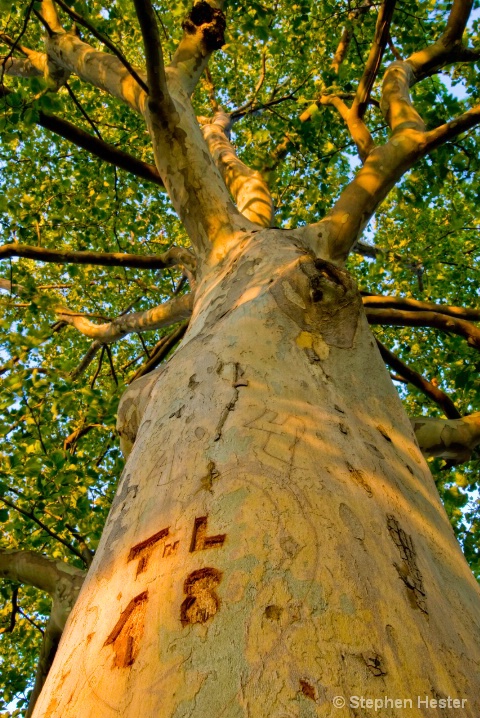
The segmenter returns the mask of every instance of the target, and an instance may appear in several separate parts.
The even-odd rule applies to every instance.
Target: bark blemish
[[[232,384],[233,390],[233,395],[231,399],[223,410],[222,412],[215,432],[214,441],[218,441],[221,438],[224,425],[230,412],[235,410],[236,404],[239,398],[239,388],[248,386],[248,381],[242,378],[244,373],[239,363],[235,363]]]
[[[382,425],[377,425],[377,427],[376,427],[379,432],[387,442],[392,443],[392,440],[386,430]]]
[[[347,468],[351,475],[354,479],[367,493],[371,497],[373,494],[372,490],[365,478],[364,473],[360,469],[356,469],[347,462]]]
[[[363,541],[365,537],[365,531],[362,524],[356,514],[345,504],[341,502],[339,509],[339,514],[341,519],[344,524],[351,532],[356,539]]]
[[[207,473],[201,479],[201,485],[204,490],[212,492],[214,480],[219,478],[220,474],[217,469],[214,461],[209,461],[207,468]]]
[[[125,668],[131,666],[137,657],[144,628],[144,619],[148,598],[148,591],[144,591],[132,599],[121,615],[115,626],[104,643],[104,646],[112,645],[114,652],[114,656],[113,667]]]
[[[184,585],[184,593],[188,595],[182,604],[180,619],[183,626],[196,623],[204,623],[218,612],[220,602],[215,590],[220,582],[222,574],[217,569],[206,567],[193,572],[186,579]]]
[[[413,607],[418,608],[423,612],[428,615],[426,600],[426,596],[423,583],[423,578],[417,564],[416,553],[412,538],[401,527],[393,515],[387,515],[387,525],[390,536],[397,548],[402,560],[401,564],[394,564],[400,577],[407,589],[410,602]]]
[[[300,682],[300,689],[303,694],[308,698],[314,701],[316,700],[316,696],[314,688],[308,680],[304,679],[300,679],[299,684]]]
[[[383,665],[383,661],[381,656],[374,652],[369,653],[363,653],[362,657],[369,671],[375,676],[381,676],[386,675],[387,672]]]
[[[189,378],[188,388],[194,390],[199,384],[199,382],[195,380],[196,375],[194,374]]]
[[[283,608],[279,606],[275,605],[268,605],[265,609],[264,614],[267,619],[273,621],[279,621],[283,612]]]

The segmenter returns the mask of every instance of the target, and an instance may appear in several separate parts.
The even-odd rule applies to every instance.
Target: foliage
[[[0,302],[1,340],[0,435],[2,439],[0,477],[2,549],[29,548],[84,568],[84,548],[95,551],[122,466],[114,425],[117,402],[126,384],[167,329],[129,337],[111,346],[111,359],[103,352],[77,380],[71,376],[92,343],[72,327],[56,328],[54,308],[62,303],[79,312],[111,319],[131,309],[143,310],[173,296],[182,272],[49,264],[23,259],[1,261],[1,277],[14,283]],[[338,113],[331,107],[318,106],[307,123],[299,118],[323,91],[352,92],[360,78],[376,24],[375,4],[354,23],[350,14],[359,1],[267,0],[263,2],[234,0],[228,5],[227,43],[209,62],[217,99],[230,111],[252,99],[251,110],[234,125],[233,139],[240,157],[253,168],[269,170],[278,226],[288,228],[320,219],[358,166],[355,148]],[[7,80],[12,93],[1,101],[0,194],[1,245],[12,241],[57,249],[158,253],[172,245],[188,246],[187,236],[162,189],[101,161],[36,125],[39,111],[53,112],[145,161],[153,162],[149,139],[141,119],[126,106],[73,78],[55,94],[46,91],[44,80]],[[479,304],[478,133],[471,131],[444,146],[422,162],[393,190],[365,232],[365,239],[382,249],[375,260],[353,254],[348,263],[363,291],[473,307]],[[453,398],[461,414],[479,411],[479,354],[461,338],[426,328],[374,327],[379,339],[419,372],[433,380]],[[34,589],[21,586],[18,599],[21,610],[14,631],[0,636],[3,693],[0,708],[8,716],[14,696],[22,709],[34,669],[41,631],[49,611],[47,599]],[[480,460],[476,457],[464,466],[445,470],[437,459],[432,465],[439,491],[472,569],[480,576],[480,515],[476,489]],[[480,84],[472,66],[464,63],[414,87],[415,101],[429,128],[455,116],[479,100]],[[120,48],[131,63],[142,66],[141,38],[131,3],[121,0],[109,4],[84,0],[71,4]],[[399,4],[392,29],[393,45],[405,57],[444,27],[446,3],[405,0]],[[191,3],[155,3],[164,36],[165,58],[171,56],[181,34],[181,21]],[[1,31],[18,38],[29,5],[1,0]],[[442,412],[414,388],[398,384],[409,414],[440,416]],[[354,35],[338,76],[330,66],[344,26],[351,23]],[[1,584],[0,629],[9,627],[12,583]],[[193,99],[198,115],[211,115],[208,84],[202,81]],[[33,15],[20,42],[40,49],[42,28]],[[385,134],[384,120],[377,106],[368,109],[368,123],[377,139]],[[288,135],[291,151],[273,170],[276,148]],[[477,12],[469,24],[472,45],[478,37]],[[65,443],[75,430],[92,426],[84,435]],[[263,103],[283,96],[284,101],[262,110]],[[265,81],[255,91],[265,56]],[[390,47],[385,53],[384,66],[395,58]],[[91,44],[101,49],[101,44],[82,29]]]

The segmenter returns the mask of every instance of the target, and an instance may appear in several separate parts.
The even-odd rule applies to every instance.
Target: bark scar
[[[416,557],[416,553],[412,538],[401,527],[393,515],[387,515],[387,525],[389,533],[400,554],[402,561],[400,564],[395,563],[394,565],[401,579],[405,585],[408,591],[408,596],[413,606],[420,609],[424,613],[428,615],[425,592],[422,575],[418,567]]]
[[[244,374],[244,370],[241,368],[239,363],[235,363],[234,376],[232,383],[233,390],[233,395],[231,399],[223,410],[216,428],[214,437],[214,441],[217,441],[221,438],[224,425],[230,412],[234,411],[239,397],[239,387],[248,387],[248,381],[242,378]]]

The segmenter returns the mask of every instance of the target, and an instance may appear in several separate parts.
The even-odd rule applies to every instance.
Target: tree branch
[[[203,133],[209,150],[240,212],[248,219],[263,227],[271,227],[273,219],[273,201],[267,185],[260,173],[252,170],[238,158],[233,147],[228,138],[231,122],[230,116],[222,112],[217,112],[210,123],[203,125]]]
[[[8,551],[0,550],[0,577],[6,578],[25,584],[33,586],[49,594],[52,598],[52,608],[49,620],[44,634],[37,667],[34,687],[31,695],[26,717],[32,716],[33,708],[43,686],[52,663],[67,619],[76,601],[86,573],[61,561],[52,560],[32,551]]]
[[[320,104],[333,106],[337,110],[344,121],[356,146],[362,162],[365,162],[368,156],[374,147],[373,138],[362,118],[355,112],[354,107],[350,108],[347,105],[338,95],[322,95],[320,99]],[[367,97],[366,104],[370,101]]]
[[[179,321],[190,317],[193,305],[193,297],[190,293],[170,300],[151,309],[141,312],[136,312],[120,316],[108,323],[97,325],[87,319],[82,315],[65,308],[58,308],[56,312],[62,321],[72,325],[83,334],[103,344],[108,344],[118,340],[133,332],[144,332],[171,325]]]
[[[58,15],[53,0],[42,0],[40,9],[39,14],[51,32],[56,33],[63,33],[63,28],[59,21]]]
[[[389,350],[377,339],[376,341],[381,355],[384,362],[405,379],[438,405],[449,419],[456,419],[461,417],[452,400],[441,390],[399,359],[396,355]]]
[[[54,532],[42,521],[35,516],[34,513],[21,508],[19,506],[2,496],[0,497],[0,501],[35,523],[51,537],[58,541],[84,562],[84,558],[80,552],[73,546],[60,536]]]
[[[475,321],[480,321],[480,309],[459,307],[437,304],[430,302],[421,301],[410,298],[374,295],[363,295],[362,300],[364,306],[369,308],[400,309],[413,311],[434,312],[466,320]]]
[[[396,4],[396,0],[383,0],[377,19],[373,42],[371,48],[362,77],[359,83],[354,101],[351,109],[352,115],[362,119],[368,106],[371,91],[379,70],[384,52],[389,38],[390,28]]]
[[[473,7],[473,0],[453,0],[445,31],[435,43],[411,55],[407,60],[414,73],[414,83],[418,81],[432,75],[445,66],[454,62],[471,61],[479,58],[479,51],[471,50],[463,44],[462,40],[465,29]]]
[[[436,148],[466,131],[477,126],[480,122],[480,105],[477,105],[453,120],[442,125],[433,130],[426,133],[425,138],[426,145],[424,154],[428,154]]]
[[[189,321],[185,321],[176,329],[172,333],[161,339],[153,349],[147,362],[139,368],[139,369],[129,381],[130,383],[154,370],[165,358],[175,346],[184,336],[189,326]]]
[[[91,135],[68,121],[52,115],[39,111],[37,124],[62,137],[106,162],[148,181],[152,182],[161,187],[165,186],[156,167],[140,160],[108,143]],[[0,85],[0,97],[6,97],[11,92],[5,87]]]
[[[136,69],[132,66],[121,52],[109,38],[95,28],[95,26],[69,6],[62,0],[54,0],[76,23],[84,27],[97,39],[103,44],[117,57],[143,90],[148,94],[148,87]]]
[[[200,0],[194,3],[182,26],[184,32],[170,65],[177,70],[183,86],[188,95],[192,94],[202,74],[207,66],[209,58],[214,51],[221,48],[224,43],[224,34],[226,25],[225,16],[223,12],[224,0]]]
[[[372,324],[392,326],[408,326],[431,327],[438,329],[446,333],[452,333],[464,337],[469,345],[480,350],[480,330],[468,321],[432,311],[409,311],[394,309],[374,309],[366,307],[365,311],[369,323]]]
[[[149,110],[156,113],[163,112],[163,107],[165,102],[169,97],[166,80],[161,42],[157,24],[157,19],[150,0],[133,0],[143,39],[146,59],[147,80],[149,100]]]
[[[191,270],[195,271],[195,257],[187,250],[180,247],[173,247],[160,255],[138,255],[118,252],[110,253],[87,251],[56,250],[15,243],[0,246],[0,260],[13,257],[21,257],[43,262],[59,264],[77,264],[101,266],[115,266],[145,269],[164,269],[182,264]]]
[[[83,582],[86,573],[60,560],[49,559],[38,553],[32,551],[0,550],[0,577],[15,581],[35,587],[53,597],[58,593],[59,582],[64,582],[78,591]]]
[[[448,466],[457,465],[470,460],[472,452],[480,443],[480,412],[458,418],[446,420],[438,418],[424,417],[414,417],[411,422],[420,448],[425,457],[438,457],[448,460]]]

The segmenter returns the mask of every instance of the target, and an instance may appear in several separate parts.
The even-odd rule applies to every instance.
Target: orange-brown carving
[[[144,619],[148,596],[148,591],[144,591],[132,599],[122,613],[115,626],[104,643],[104,646],[113,645],[114,657],[113,666],[123,668],[131,666],[134,662],[137,656],[144,628]]]
[[[174,543],[170,544],[165,544],[163,553],[163,557],[167,557],[173,555],[177,552],[179,541],[175,541]]]
[[[215,614],[218,610],[220,603],[219,599],[214,590],[220,582],[222,574],[217,569],[211,568],[202,568],[191,573],[184,582],[184,592],[188,595],[181,607],[181,622],[183,626],[195,623],[204,623]]]
[[[207,537],[207,516],[195,518],[195,521],[190,548],[190,552],[216,547],[220,547],[224,542],[227,534],[218,535]]]
[[[169,528],[165,528],[155,534],[149,538],[133,546],[130,551],[127,560],[128,562],[135,559],[139,559],[139,563],[137,567],[137,575],[145,571],[150,557],[156,544],[169,535]]]

